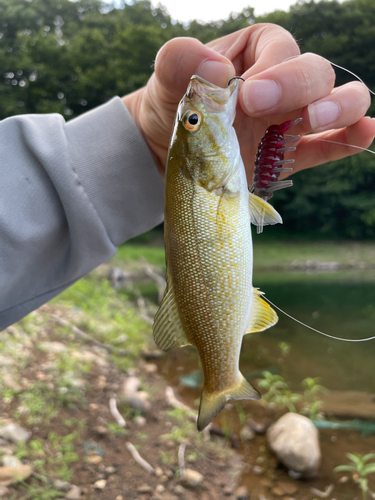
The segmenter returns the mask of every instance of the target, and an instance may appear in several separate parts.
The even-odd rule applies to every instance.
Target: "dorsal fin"
[[[253,294],[251,312],[250,320],[247,328],[244,334],[250,333],[259,332],[271,327],[275,325],[278,321],[278,317],[276,313],[268,303],[260,297],[264,294],[258,289],[253,287]]]

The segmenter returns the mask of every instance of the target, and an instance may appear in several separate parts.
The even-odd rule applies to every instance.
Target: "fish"
[[[238,79],[232,79],[227,88],[219,87],[193,74],[186,92],[179,104],[168,151],[165,184],[165,207],[164,230],[166,257],[166,290],[154,320],[153,330],[154,340],[159,348],[166,351],[179,346],[194,345],[198,350],[204,377],[197,422],[198,431],[202,431],[222,409],[229,400],[260,399],[260,393],[244,378],[239,369],[239,360],[243,336],[247,333],[260,332],[276,324],[278,318],[276,313],[262,297],[263,293],[252,285],[253,252],[252,248],[251,223],[258,225],[282,223],[281,217],[269,203],[249,191],[238,140],[233,124],[235,118],[239,87]]]

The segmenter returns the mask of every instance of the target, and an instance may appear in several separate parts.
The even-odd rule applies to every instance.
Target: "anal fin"
[[[250,333],[259,332],[269,328],[275,325],[278,321],[278,317],[276,313],[270,305],[264,300],[260,297],[264,294],[258,289],[253,287],[253,294],[251,311],[250,320],[247,328],[244,334]]]

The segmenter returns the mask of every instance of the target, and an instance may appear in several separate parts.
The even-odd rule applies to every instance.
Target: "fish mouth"
[[[238,79],[231,80],[228,87],[224,88],[218,86],[212,83],[205,80],[197,75],[193,75],[190,80],[186,95],[187,99],[192,99],[194,95],[198,95],[201,99],[209,99],[215,103],[220,105],[224,105],[228,103],[230,99],[233,94],[238,88]]]

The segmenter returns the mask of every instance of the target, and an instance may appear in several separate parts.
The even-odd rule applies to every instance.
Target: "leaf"
[[[368,460],[375,459],[375,453],[368,453],[370,454],[363,455],[362,458],[363,462],[367,462]]]
[[[350,465],[339,465],[332,470],[335,472],[356,472],[357,469],[354,466]]]
[[[371,464],[365,465],[363,469],[362,474],[365,476],[371,473],[374,473],[375,471],[375,463],[373,463]]]

